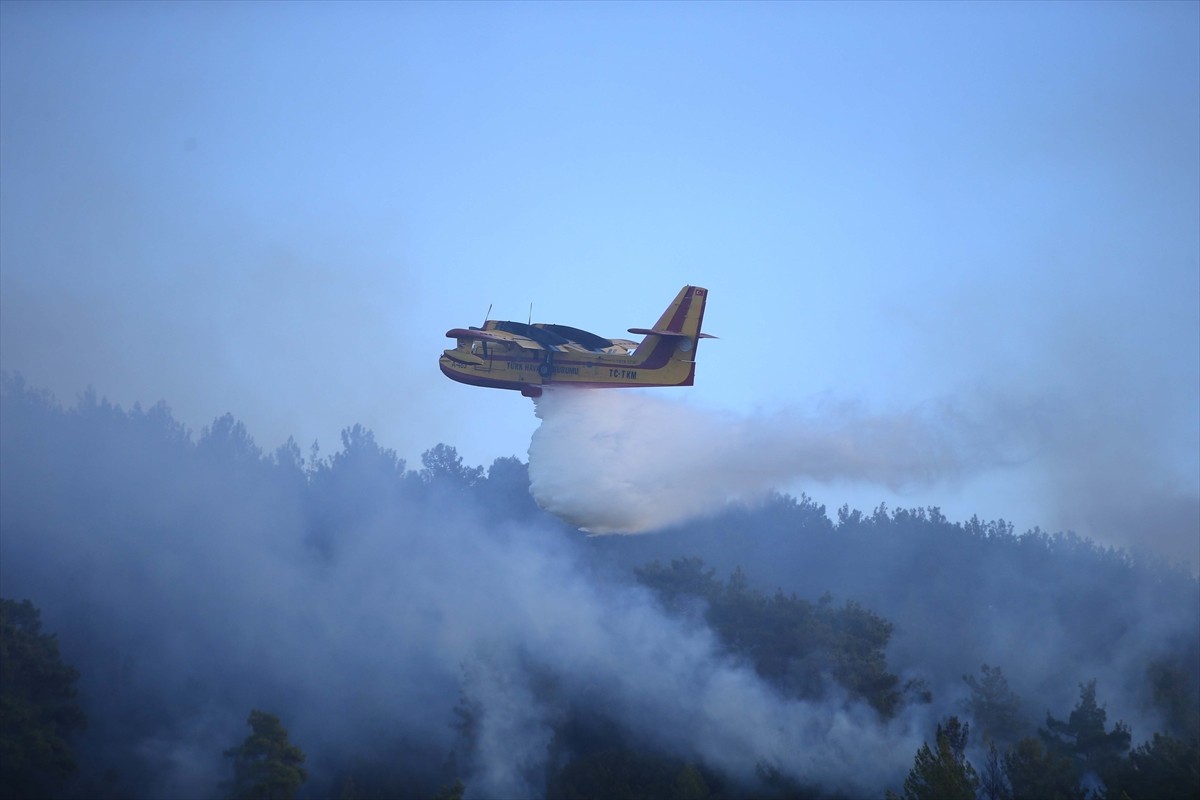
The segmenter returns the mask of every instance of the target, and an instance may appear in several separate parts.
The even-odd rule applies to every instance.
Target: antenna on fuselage
[[[493,305],[489,303],[489,307],[485,315],[485,319],[482,327],[486,327],[486,322],[490,316],[490,313],[492,309]]]
[[[527,324],[530,325],[532,324],[532,307],[533,303],[531,301],[529,309],[529,313],[527,321]]]

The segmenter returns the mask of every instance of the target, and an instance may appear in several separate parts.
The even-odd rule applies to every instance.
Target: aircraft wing
[[[446,334],[447,338],[464,339],[472,339],[489,342],[513,345],[523,349],[540,350],[547,349],[533,340],[523,336],[506,332],[484,330],[472,328],[468,329],[457,328],[449,330]]]

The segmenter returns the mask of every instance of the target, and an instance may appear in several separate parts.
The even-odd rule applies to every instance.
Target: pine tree
[[[1122,756],[1130,748],[1131,738],[1130,729],[1122,722],[1117,722],[1112,731],[1106,731],[1106,709],[1096,703],[1096,680],[1080,685],[1080,700],[1065,722],[1057,719],[1047,714],[1046,728],[1039,731],[1049,750],[1068,757],[1075,766],[1079,777],[1092,770],[1104,778],[1109,770],[1117,764]]]
[[[994,742],[1001,746],[1011,745],[1020,739],[1029,728],[1029,724],[1021,712],[1021,703],[1016,694],[1011,691],[1001,669],[982,664],[980,678],[964,674],[963,679],[972,691],[967,703],[967,707],[978,732],[982,734],[984,741]]]
[[[1158,800],[1186,800],[1200,797],[1200,740],[1194,739],[1189,743],[1172,736],[1155,733],[1152,739],[1131,751],[1128,757],[1106,776],[1107,797],[1122,800],[1129,798],[1154,798]]]
[[[1075,771],[1069,759],[1059,754],[1046,751],[1036,737],[1026,737],[1017,743],[1003,758],[1004,771],[1009,783],[1012,800],[1084,800],[1086,792],[1079,787]]]
[[[288,741],[288,733],[278,718],[261,710],[251,710],[247,721],[253,731],[242,744],[226,750],[224,756],[233,759],[234,780],[224,786],[230,800],[293,800],[298,789],[309,777],[301,765],[306,759],[302,750]]]
[[[1011,791],[1004,772],[1001,756],[994,742],[989,742],[987,755],[980,776],[980,800],[1011,800]]]
[[[914,765],[904,783],[904,800],[975,800],[980,783],[976,771],[966,760],[964,755],[969,733],[969,725],[959,721],[957,717],[951,716],[944,726],[937,725],[935,747],[931,749],[928,743],[924,743],[917,752]]]
[[[0,797],[36,798],[51,794],[63,781],[77,771],[76,759],[66,739],[74,732],[85,727],[86,719],[76,700],[79,673],[61,660],[56,636],[41,633],[40,611],[28,600],[21,602],[0,598]]]

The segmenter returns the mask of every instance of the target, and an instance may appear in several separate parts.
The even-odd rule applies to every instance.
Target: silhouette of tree
[[[716,778],[706,774],[695,765],[671,757],[619,748],[606,748],[576,759],[567,764],[550,782],[548,796],[557,800],[582,800],[586,798],[609,797],[630,800],[703,800],[712,796],[714,788],[708,783]]]
[[[1117,722],[1112,731],[1106,731],[1106,709],[1097,704],[1095,696],[1095,679],[1080,685],[1080,700],[1065,722],[1054,718],[1048,712],[1046,728],[1038,731],[1049,750],[1067,757],[1075,766],[1077,778],[1092,770],[1105,779],[1107,771],[1116,765],[1123,753],[1129,749],[1131,738],[1130,729],[1122,722]]]
[[[1106,796],[1115,800],[1150,798],[1157,800],[1192,800],[1200,796],[1200,741],[1193,739],[1189,744],[1175,737],[1155,733],[1152,740],[1131,751],[1128,758],[1109,771],[1106,777]]]
[[[923,744],[916,754],[914,765],[904,782],[904,800],[975,800],[979,782],[978,774],[965,758],[965,750],[969,735],[969,724],[959,722],[958,717],[950,716],[944,725],[937,725],[934,748],[930,748],[927,742]]]
[[[980,773],[980,800],[1011,800],[1010,788],[1004,772],[1001,756],[994,742],[988,742],[988,748],[983,767]]]
[[[1015,533],[1005,521],[952,524],[937,509],[838,511],[836,527],[821,505],[776,495],[649,537],[553,538],[598,583],[634,569],[668,609],[707,623],[734,662],[748,664],[785,697],[824,697],[833,681],[886,716],[915,697],[946,703],[966,680],[975,736],[1001,741],[980,773],[980,789],[989,797],[1080,798],[1081,775],[1094,767],[1114,800],[1197,795],[1195,737],[1200,731],[1200,585],[1191,574],[1068,534]],[[270,682],[277,675],[239,671],[236,641],[206,621],[175,579],[211,586],[236,577],[244,561],[207,560],[206,540],[218,546],[232,532],[290,560],[300,554],[317,602],[333,601],[328,618],[357,609],[340,603],[341,557],[378,532],[404,544],[453,510],[466,513],[484,535],[555,534],[528,493],[528,467],[516,458],[498,459],[484,476],[445,444],[430,449],[416,473],[359,424],[342,431],[343,450],[323,460],[315,450],[304,459],[294,441],[265,456],[232,414],[219,417],[195,441],[164,404],[124,411],[89,390],[68,410],[13,376],[0,375],[0,440],[4,578],[63,610],[61,639],[84,674],[92,732],[71,740],[82,774],[65,788],[77,797],[124,796],[128,787],[167,786],[174,768],[161,754],[147,757],[145,743],[176,738],[211,704],[238,702],[223,687],[230,678]],[[1114,641],[1128,649],[1114,665],[1114,680],[1163,719],[1164,733],[1130,752],[1123,724],[1112,730],[1093,696],[1062,722],[1048,715],[1044,738],[1024,738],[1019,702],[1005,678],[1032,691],[1046,666],[1109,664]],[[558,744],[530,785],[598,752],[642,751],[629,717],[564,680],[552,699],[537,694]],[[338,741],[320,753],[330,775],[355,779],[314,790],[314,796],[428,796],[457,777],[410,755],[340,756],[357,750]],[[663,793],[695,794],[700,787],[682,761],[697,754],[672,751],[678,770],[647,769]],[[395,721],[407,737],[454,702],[444,686],[428,695],[435,712]],[[1008,676],[979,662],[1027,641],[1038,657],[1013,661]],[[788,768],[797,788],[779,783],[775,796],[823,796]],[[213,673],[185,655],[195,641],[213,650]],[[4,705],[0,741],[13,748],[12,705]],[[0,764],[6,782],[23,761],[4,748]],[[258,622],[255,593],[243,593],[245,623]],[[887,662],[902,664],[911,684],[900,693]],[[125,610],[161,603],[162,613],[129,615]],[[158,557],[113,566],[144,548]],[[621,757],[611,765],[637,775],[637,763]],[[0,796],[35,796],[41,789],[9,791],[5,782]],[[694,767],[713,793],[718,785],[701,764]],[[178,559],[180,569],[154,569],[169,557]],[[585,761],[573,775],[595,775]],[[835,605],[832,592],[855,601]],[[537,518],[538,526],[507,524]]]
[[[483,469],[479,467],[468,467],[463,464],[462,457],[458,455],[456,448],[443,444],[439,444],[423,453],[421,459],[423,467],[421,477],[427,483],[446,482],[452,485],[470,488],[483,480]]]
[[[1076,772],[1070,760],[1063,755],[1046,751],[1037,737],[1026,737],[1018,742],[1003,758],[1004,773],[1008,780],[1011,800],[1084,800],[1086,793],[1078,784]]]
[[[263,455],[261,450],[255,443],[242,422],[235,419],[231,413],[227,413],[213,421],[211,426],[204,428],[197,443],[197,451],[228,467],[234,464],[254,464],[262,460]]]
[[[233,761],[234,779],[223,786],[231,800],[292,800],[299,788],[309,777],[302,766],[306,757],[301,749],[289,742],[287,732],[278,718],[261,710],[251,710],[247,720],[252,732],[242,743],[225,751],[224,755]]]
[[[328,558],[335,558],[342,538],[353,534],[371,521],[387,516],[400,506],[411,483],[406,479],[405,462],[391,449],[381,447],[370,430],[357,424],[341,431],[343,449],[326,459],[313,461],[309,466],[309,483],[306,498],[309,515],[309,541]]]
[[[635,571],[639,581],[656,592],[670,611],[680,611],[698,602],[704,606],[705,618],[731,651],[751,658],[759,674],[793,697],[816,698],[826,694],[826,678],[830,676],[853,696],[865,700],[885,717],[893,715],[902,700],[898,677],[887,670],[885,650],[891,633],[891,623],[852,601],[837,609],[828,593],[814,604],[779,591],[769,597],[751,588],[744,572],[738,567],[726,583],[716,578],[714,570],[705,568],[704,562],[695,558],[672,561],[668,568],[655,561]]]
[[[460,779],[456,779],[452,785],[444,786],[433,796],[432,800],[462,800],[466,789],[464,784]]]
[[[1148,666],[1147,673],[1152,703],[1163,715],[1167,724],[1167,732],[1185,741],[1200,739],[1200,670],[1195,663],[1197,659],[1197,642],[1192,642],[1191,652],[1158,658]]]
[[[29,602],[0,599],[0,798],[37,798],[48,796],[66,779],[78,771],[75,756],[67,742],[68,736],[85,726],[86,718],[76,701],[75,684],[80,674],[61,660],[56,636],[41,633],[40,611]]]
[[[982,664],[980,678],[964,674],[963,679],[972,691],[967,703],[967,709],[984,741],[991,741],[1003,747],[1013,744],[1021,738],[1030,727],[1028,722],[1022,714],[1020,700],[1010,689],[1001,669]]]
[[[723,588],[722,582],[715,577],[715,569],[706,569],[702,558],[686,558],[672,561],[667,567],[656,561],[634,570],[638,581],[654,590],[666,607],[671,610],[678,610],[681,603],[689,599],[702,598],[711,600],[720,594]]]
[[[523,520],[543,514],[530,493],[530,481],[527,464],[514,457],[496,458],[488,470],[486,479],[477,484],[479,499],[490,512],[500,518]]]

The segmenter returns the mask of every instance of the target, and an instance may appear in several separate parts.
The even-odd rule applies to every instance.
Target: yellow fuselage
[[[439,361],[442,372],[453,380],[472,385],[517,390],[528,396],[539,396],[545,386],[556,385],[602,388],[649,386],[685,386],[693,384],[697,341],[707,335],[699,333],[706,295],[704,288],[685,286],[653,329],[630,329],[646,335],[640,344],[622,339],[605,339],[565,326],[535,325],[489,320],[482,328],[452,329],[446,335],[457,339],[457,346],[444,351]]]
[[[440,358],[440,367],[448,377],[467,384],[523,390],[553,384],[567,384],[595,387],[609,387],[691,385],[693,381],[694,363],[660,356],[661,365],[653,366],[639,353],[628,355],[600,353],[583,350],[535,351],[497,343],[463,339],[456,348],[446,350]],[[659,346],[674,351],[673,342],[666,340]]]

